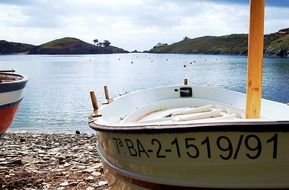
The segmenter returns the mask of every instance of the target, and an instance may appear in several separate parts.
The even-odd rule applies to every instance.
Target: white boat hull
[[[243,118],[225,119],[203,119],[181,121],[172,119],[167,119],[181,113],[191,114],[200,108],[185,108],[185,111],[180,111],[181,108],[189,103],[195,103],[201,106],[206,103],[213,103],[228,107],[241,115],[244,98],[243,94],[222,90],[218,90],[210,88],[192,87],[193,96],[187,97],[177,97],[175,93],[168,93],[183,87],[172,86],[136,92],[119,98],[110,104],[102,107],[103,116],[92,118],[89,125],[97,131],[99,151],[105,166],[110,171],[108,175],[112,186],[120,183],[124,185],[125,189],[182,189],[189,188],[254,189],[264,189],[289,188],[289,123],[286,119],[289,115],[289,107],[284,104],[263,100],[263,118],[258,120],[248,120]],[[162,113],[164,108],[174,110],[174,114],[166,115]],[[159,115],[165,116],[157,122],[154,117],[159,117]],[[203,106],[200,110],[204,110],[212,106]],[[214,92],[216,92],[212,99],[207,98]],[[275,113],[279,109],[281,114]],[[274,111],[270,116],[270,111]]]
[[[104,162],[112,169],[125,176],[136,179],[156,184],[163,184],[175,186],[195,187],[204,188],[289,188],[289,136],[288,132],[280,132],[274,131],[270,132],[238,131],[222,131],[194,132],[193,128],[191,132],[174,131],[160,132],[128,133],[98,132],[99,142],[99,150]]]

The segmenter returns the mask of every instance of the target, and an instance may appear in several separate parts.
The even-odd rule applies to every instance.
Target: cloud
[[[16,5],[20,6],[24,5],[28,5],[32,3],[33,2],[35,2],[35,0],[1,0],[0,3],[1,4]]]
[[[73,36],[89,42],[96,38],[101,41],[106,39],[111,41],[113,45],[121,47],[130,50],[136,49],[141,50],[149,49],[159,42],[168,43],[172,43],[181,40],[185,35],[192,38],[207,35],[224,35],[234,33],[247,33],[248,29],[249,0],[239,0],[235,1],[223,0],[169,0],[165,1],[159,0],[66,0],[59,1],[53,0],[2,0],[0,3],[0,39],[30,43],[39,44],[55,39],[67,36]],[[266,21],[265,26],[266,32],[274,32],[282,28],[286,28],[288,21],[288,7],[279,7],[280,3],[276,2],[266,8]]]

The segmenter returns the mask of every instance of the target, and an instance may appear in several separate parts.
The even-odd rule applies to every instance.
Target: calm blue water
[[[177,84],[181,84],[184,78],[188,78],[190,84],[205,85],[229,89],[242,92],[245,92],[246,80],[246,57],[240,56],[206,55],[186,55],[164,54],[160,55],[152,54],[115,54],[113,55],[96,55],[64,56],[18,55],[0,56],[0,69],[16,69],[18,73],[23,73],[29,77],[29,82],[24,94],[24,99],[21,104],[21,107],[9,131],[48,132],[60,132],[73,133],[77,130],[89,133],[94,132],[87,126],[87,117],[92,109],[89,94],[89,90],[96,90],[99,99],[103,99],[103,86],[108,84],[111,96],[116,96],[125,92],[144,88]],[[286,103],[289,102],[289,59],[270,58],[266,58],[264,68],[263,97],[269,99]]]

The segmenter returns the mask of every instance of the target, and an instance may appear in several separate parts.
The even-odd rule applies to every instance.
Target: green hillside
[[[218,36],[220,37],[214,36],[206,36],[192,39],[185,37],[182,41],[169,45],[163,44],[159,44],[151,49],[151,50],[147,52],[154,53],[182,53],[187,54],[194,53],[217,54],[224,54],[247,55],[247,50],[248,34],[230,34],[232,35]],[[264,36],[264,50],[265,54],[269,56],[273,56],[288,57],[289,51],[289,29],[284,29],[275,33],[269,34]]]
[[[66,38],[57,39],[33,48],[29,53],[30,54],[99,54],[120,53],[125,53],[128,51],[123,50],[123,49],[111,46],[105,47],[101,47],[93,45],[75,38],[66,37]]]
[[[36,46],[28,44],[21,43],[9,42],[4,40],[0,40],[0,54],[10,54],[23,53],[28,52],[34,47]]]

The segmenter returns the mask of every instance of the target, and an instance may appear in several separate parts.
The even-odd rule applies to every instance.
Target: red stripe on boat
[[[134,186],[138,187],[135,189],[144,189],[142,188],[149,190],[247,190],[251,188],[217,188],[197,187],[192,187],[178,186],[161,184],[143,181],[120,173],[114,169],[106,163],[103,163],[105,176],[108,181],[110,189],[116,190],[121,189],[134,189],[136,188],[132,186]],[[262,190],[274,190],[276,189],[270,188],[257,188],[255,189]]]
[[[12,122],[18,108],[20,102],[18,102],[0,107],[0,135],[6,131],[9,126]]]
[[[120,189],[120,185],[123,189],[131,189],[133,184],[139,188],[136,189],[140,189],[144,188],[150,190],[215,190],[211,188],[186,187],[184,186],[178,186],[161,184],[149,182],[133,178],[134,177],[127,176],[120,173],[104,162],[104,164],[103,162],[105,176],[108,181],[111,188],[112,189]],[[121,181],[125,182],[127,183],[122,183]],[[226,190],[230,190],[232,189],[228,189]]]

